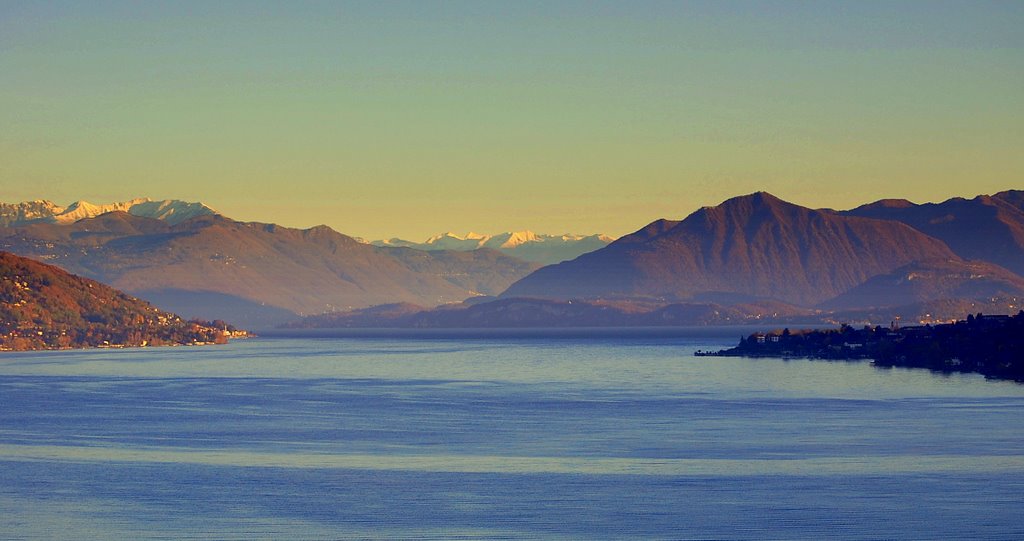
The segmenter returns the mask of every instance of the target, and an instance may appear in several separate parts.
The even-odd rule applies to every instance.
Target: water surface
[[[145,538],[247,539],[254,538],[518,538],[813,539],[1024,538],[1024,521],[1019,513],[1024,485],[1024,386],[972,376],[877,368],[865,363],[693,357],[693,350],[731,346],[739,335],[729,332],[580,335],[367,336],[255,339],[218,347],[5,354],[0,360],[0,535],[15,539]]]

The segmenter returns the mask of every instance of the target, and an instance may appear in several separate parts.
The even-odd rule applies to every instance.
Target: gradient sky
[[[400,237],[419,240],[443,230],[628,233],[659,217],[677,218],[735,195],[765,190],[804,206],[846,208],[888,196],[923,202],[1024,187],[1024,2],[462,2],[52,2],[0,0],[0,202],[48,198],[64,205],[78,199],[105,202],[141,196],[204,201],[232,218],[306,227],[321,223],[364,238]]]

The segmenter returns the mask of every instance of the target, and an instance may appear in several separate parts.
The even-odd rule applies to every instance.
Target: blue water
[[[693,351],[733,345],[737,332],[692,333],[427,335],[252,339],[220,347],[20,353],[0,356],[0,539],[345,539],[349,538],[516,539],[1024,539],[1024,386],[972,376],[874,368],[867,363],[693,357]]]

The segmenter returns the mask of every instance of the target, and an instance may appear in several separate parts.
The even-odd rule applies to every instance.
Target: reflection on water
[[[520,473],[543,474],[719,476],[790,475],[871,475],[901,473],[946,473],[952,471],[968,471],[999,473],[1024,471],[1024,456],[928,456],[838,457],[798,459],[699,459],[499,456],[416,454],[389,455],[304,453],[300,452],[259,452],[168,449],[128,449],[99,446],[31,445],[0,445],[0,460],[30,460],[167,463],[172,464],[253,467],[389,470],[459,473]]]
[[[221,347],[10,354],[0,359],[0,530],[5,538],[506,538],[728,538],[732,539],[1023,538],[1024,526],[1018,511],[1024,480],[1024,386],[966,375],[945,376],[915,370],[879,370],[866,363],[697,358],[691,352],[733,344],[735,336],[694,335],[580,336],[367,337],[251,340]]]

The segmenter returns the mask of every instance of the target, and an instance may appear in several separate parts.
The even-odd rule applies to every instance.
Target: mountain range
[[[878,321],[897,316],[917,321],[962,318],[967,310],[1017,312],[1024,296],[1024,191],[1006,191],[994,195],[919,205],[904,200],[883,200],[845,211],[805,208],[762,192],[732,198],[716,206],[701,208],[681,220],[660,219],[622,238],[538,235],[526,232],[497,235],[441,235],[418,244],[395,240],[366,243],[322,226],[306,229],[231,220],[199,203],[138,200],[117,204],[114,211],[75,220],[67,218],[99,212],[103,206],[76,204],[60,210],[45,201],[2,206],[7,226],[0,226],[0,248],[44,260],[81,275],[106,282],[178,313],[262,328],[304,315],[329,314],[306,322],[311,325],[413,325],[698,324],[773,321]],[[528,247],[582,247],[587,239],[602,246],[547,267],[507,254]]]
[[[495,235],[486,235],[470,232],[462,236],[449,232],[434,236],[421,243],[408,241],[397,238],[371,241],[374,246],[405,247],[428,251],[443,250],[470,251],[485,248],[495,249],[514,257],[546,265],[573,259],[583,254],[602,248],[614,240],[608,236],[599,234],[589,235],[576,235],[572,234],[556,235],[539,234],[527,231],[507,232]]]
[[[60,206],[50,201],[42,200],[10,204],[0,202],[0,226],[17,226],[37,222],[70,224],[82,219],[95,217],[110,212],[122,211],[135,216],[158,219],[173,225],[198,216],[219,214],[214,210],[202,203],[193,203],[176,200],[152,200],[148,198],[140,198],[127,201],[107,204],[93,204],[83,200],[77,201],[66,207]]]
[[[1024,252],[1018,225],[1024,223],[1023,192],[1010,191],[992,195],[925,205],[885,200],[848,211],[803,208],[763,192],[732,198],[717,206],[702,208],[682,220],[658,220],[599,249],[568,261],[543,267],[509,287],[497,300],[421,312],[410,306],[309,318],[298,326],[385,326],[388,319],[404,326],[640,325],[781,322],[887,321],[898,318],[913,321],[939,321],[963,316],[969,311],[1016,312],[1024,299],[1024,277],[1009,269]]]
[[[243,223],[215,214],[204,214],[179,222],[134,215],[120,210],[68,223],[37,219],[18,226],[0,227],[0,249],[47,261],[68,271],[109,284],[174,312],[211,319],[221,319],[252,328],[272,326],[304,314],[360,308],[390,302],[414,302],[428,306],[461,301],[472,296],[495,295],[539,266],[485,248],[469,252],[419,250],[370,246],[323,226],[303,230],[262,223]]]

